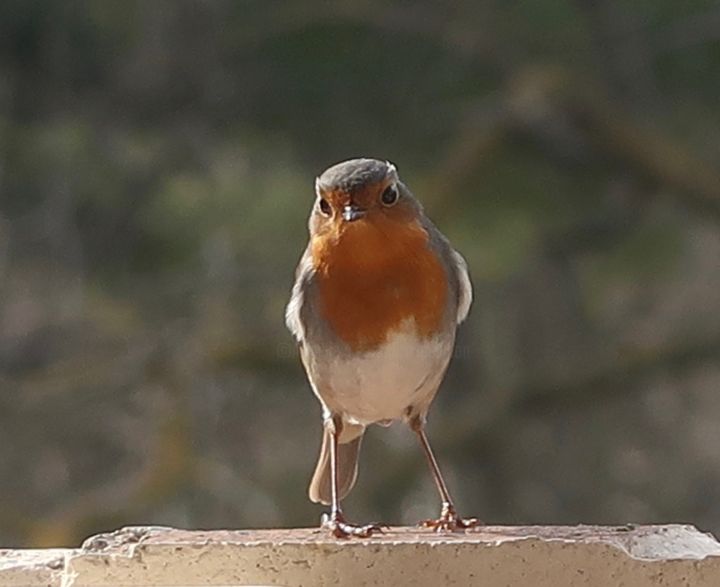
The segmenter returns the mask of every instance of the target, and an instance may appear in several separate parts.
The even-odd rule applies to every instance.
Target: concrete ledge
[[[720,543],[689,525],[604,527],[588,526],[486,527],[460,534],[440,535],[413,528],[392,528],[385,535],[364,540],[336,540],[317,529],[238,531],[192,531],[155,527],[131,527],[89,538],[80,549],[0,550],[0,587],[45,586],[51,587],[118,586],[197,586],[266,585],[289,587],[339,585],[357,587],[383,585],[531,586],[536,587],[592,586],[605,587],[620,585],[631,587],[659,586],[720,587]]]

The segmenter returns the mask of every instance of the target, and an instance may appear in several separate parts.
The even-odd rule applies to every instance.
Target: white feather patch
[[[401,419],[409,406],[428,406],[440,383],[452,353],[453,339],[448,337],[420,339],[408,323],[404,328],[392,334],[380,348],[348,358],[335,359],[322,368],[324,385],[322,390],[316,390],[320,398],[330,410],[345,414],[350,422],[366,425],[374,422]]]
[[[466,261],[457,251],[453,250],[453,258],[457,272],[459,284],[459,292],[458,307],[456,321],[458,325],[466,318],[469,312],[473,297],[472,286],[469,277],[467,265]]]
[[[301,311],[304,300],[304,296],[303,289],[306,285],[305,281],[312,272],[311,263],[308,256],[304,255],[297,269],[296,280],[293,286],[291,296],[285,311],[285,321],[287,327],[298,342],[302,342],[305,337],[305,330],[301,318]]]

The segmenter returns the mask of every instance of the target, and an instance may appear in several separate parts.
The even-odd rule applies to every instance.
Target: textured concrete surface
[[[61,585],[62,578],[66,563],[66,558],[71,551],[63,549],[26,549],[18,550],[0,549],[0,586],[50,586]]]
[[[0,587],[46,585],[50,587],[114,586],[192,586],[267,585],[291,587],[397,585],[432,586],[441,585],[511,587],[619,586],[634,587],[659,586],[720,587],[720,543],[690,526],[669,525],[665,526],[484,527],[463,533],[445,535],[412,528],[393,528],[381,536],[360,540],[337,540],[316,529],[231,531],[192,531],[152,527],[127,528],[90,538],[78,549],[0,551]]]

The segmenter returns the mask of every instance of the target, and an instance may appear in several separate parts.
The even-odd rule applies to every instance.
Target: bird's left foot
[[[461,518],[457,513],[453,505],[449,503],[444,503],[442,509],[440,517],[436,519],[425,520],[419,523],[420,527],[433,529],[437,532],[453,532],[471,528],[483,525],[483,522],[475,518]]]
[[[321,526],[330,531],[333,536],[337,538],[349,538],[353,537],[364,538],[368,538],[377,533],[381,535],[388,526],[381,524],[372,524],[359,526],[347,522],[341,513],[336,512],[329,514],[324,514],[321,521]]]

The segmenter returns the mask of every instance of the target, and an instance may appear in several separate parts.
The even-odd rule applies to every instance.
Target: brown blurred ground
[[[8,545],[72,545],[88,534],[125,524],[151,523],[203,528],[313,525],[321,513],[304,494],[320,436],[319,409],[309,390],[281,316],[303,240],[314,175],[338,160],[363,154],[393,160],[435,220],[469,260],[477,298],[431,420],[431,434],[462,509],[492,523],[557,523],[690,522],[720,532],[720,82],[720,12],[714,2],[587,0],[525,2],[281,2],[172,0],[121,2],[6,0],[0,4],[0,470],[0,543]],[[412,522],[435,512],[435,493],[410,434],[398,427],[370,431],[358,485],[346,506],[354,519]]]

